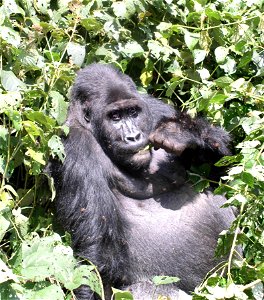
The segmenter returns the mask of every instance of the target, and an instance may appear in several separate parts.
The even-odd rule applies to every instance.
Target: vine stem
[[[2,178],[1,186],[0,191],[2,191],[5,185],[6,178],[6,174],[7,174],[10,161],[10,157],[11,157],[10,153],[11,149],[10,151],[11,138],[10,127],[9,125],[8,142],[8,146],[7,144],[8,149],[7,153],[6,164],[4,170],[4,172]]]
[[[71,35],[69,35],[69,39],[62,54],[58,63],[58,64],[54,61],[53,56],[52,59],[52,60],[54,67],[55,71],[53,76],[52,77],[50,81],[49,88],[49,90],[51,90],[55,84],[58,78],[59,74],[60,71],[59,66],[62,62],[62,60],[67,50],[68,45],[69,45],[72,40],[76,30],[77,25],[79,21],[79,17],[76,17],[72,31]],[[48,43],[49,50],[51,54],[52,57],[52,55],[51,50]]]
[[[188,29],[197,30],[195,31],[200,30],[202,31],[207,30],[205,31],[209,30],[222,27],[223,26],[229,26],[237,24],[240,24],[246,21],[254,19],[260,17],[258,16],[252,16],[254,17],[249,17],[242,20],[237,21],[224,24],[214,25],[216,26],[211,26],[204,28],[200,28],[189,26],[182,25],[178,24],[176,26]]]
[[[258,279],[246,285],[244,285],[242,290],[244,291],[245,290],[251,288],[259,283],[263,282],[262,281],[261,279]]]
[[[104,288],[103,284],[102,279],[99,272],[97,268],[91,261],[86,259],[86,261],[88,261],[90,265],[92,265],[94,268],[94,270],[99,280],[100,288],[101,286],[102,295],[99,296],[101,296],[101,300],[105,300]]]
[[[240,220],[242,219],[239,219],[234,233],[234,237],[232,243],[231,249],[230,250],[230,254],[228,260],[228,267],[227,271],[228,281],[229,279],[232,283],[231,269],[232,261],[234,254],[236,251],[235,246],[236,248],[236,245],[237,237],[240,231]],[[240,216],[241,216],[244,210],[244,203],[242,203],[241,206],[240,212]]]

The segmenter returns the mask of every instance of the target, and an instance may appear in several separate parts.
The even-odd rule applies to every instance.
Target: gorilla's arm
[[[100,147],[90,132],[80,127],[73,127],[64,142],[66,157],[64,163],[62,164],[55,160],[50,163],[47,169],[48,172],[54,179],[56,190],[56,209],[57,219],[64,229],[70,232],[72,237],[72,245],[76,255],[91,261],[98,267],[103,278],[111,278],[112,281],[108,280],[108,285],[113,285],[124,277],[123,273],[126,269],[127,247],[125,239],[125,229],[126,223],[121,213],[119,204],[111,189],[110,177],[111,169],[111,164]],[[78,299],[93,299],[91,290],[83,287],[76,292]]]

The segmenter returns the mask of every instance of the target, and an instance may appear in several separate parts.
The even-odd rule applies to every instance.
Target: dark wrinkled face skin
[[[100,131],[97,136],[100,138],[100,144],[108,156],[118,165],[135,169],[140,169],[148,166],[151,159],[151,154],[148,145],[148,140],[151,129],[152,120],[147,107],[144,102],[136,99],[130,99],[126,100],[119,100],[108,105],[105,109],[102,116],[98,119],[94,115],[94,122]],[[101,122],[101,124],[96,124],[96,123]]]

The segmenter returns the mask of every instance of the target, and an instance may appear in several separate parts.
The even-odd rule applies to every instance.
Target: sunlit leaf
[[[224,70],[226,74],[233,74],[236,70],[236,61],[234,59],[227,57],[226,62],[223,64],[218,65]]]
[[[85,56],[86,50],[85,52],[85,47],[86,46],[71,42],[69,44],[68,42],[67,49],[68,54],[71,58],[71,61],[75,64],[79,66],[80,66],[83,64]]]
[[[44,157],[43,153],[34,151],[34,150],[29,148],[26,152],[25,154],[28,156],[29,156],[34,160],[39,163],[43,165],[47,164],[46,163],[44,159]]]
[[[156,285],[164,285],[178,282],[179,281],[181,280],[177,277],[165,276],[155,276],[152,280],[152,282]]]
[[[223,64],[224,63],[229,52],[229,50],[230,49],[220,46],[216,48],[214,52],[215,54],[216,62],[220,64]]]
[[[55,91],[51,91],[50,94],[49,94],[52,100],[51,114],[57,121],[59,125],[61,125],[65,122],[67,113],[68,105],[68,103],[66,103],[64,98],[59,92]]]
[[[133,300],[133,296],[132,295],[129,291],[124,291],[113,288],[112,289],[114,297],[114,300]]]
[[[14,47],[18,47],[21,41],[21,39],[19,33],[11,28],[4,26],[0,26],[0,37],[8,43],[14,46]]]
[[[6,233],[8,228],[9,228],[10,223],[4,216],[0,215],[0,242],[1,242],[3,238]],[[2,277],[0,274],[0,282],[2,282],[4,281],[1,281],[1,277]],[[1,265],[1,260],[0,263]]]
[[[15,92],[13,91],[17,91],[25,89],[26,87],[25,83],[24,83],[19,79],[16,76],[12,71],[6,71],[2,70],[1,73],[1,82],[5,90]]]
[[[55,135],[53,135],[48,142],[48,145],[51,151],[52,156],[55,157],[57,155],[62,162],[64,161],[65,157],[64,147],[59,136]]]
[[[193,51],[194,60],[194,64],[197,64],[201,62],[205,59],[206,55],[206,51],[205,50],[195,49]]]
[[[184,39],[187,46],[190,50],[193,50],[194,48],[197,44],[199,40],[200,35],[196,33],[192,33],[186,30],[184,30]]]
[[[123,46],[120,46],[120,51],[121,51],[129,57],[138,56],[142,55],[144,52],[143,48],[140,45],[140,44],[135,41],[130,41],[132,42],[129,42]]]
[[[126,7],[125,2],[121,1],[117,1],[119,2],[115,2],[112,4],[113,10],[116,16],[121,18],[125,18],[126,16]]]

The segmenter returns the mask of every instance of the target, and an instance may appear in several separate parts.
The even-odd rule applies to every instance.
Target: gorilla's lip
[[[140,154],[144,154],[150,152],[151,152],[151,147],[149,143],[146,143],[139,145],[132,146],[134,147],[128,146],[130,147],[124,148],[122,149],[124,154],[131,155]]]

